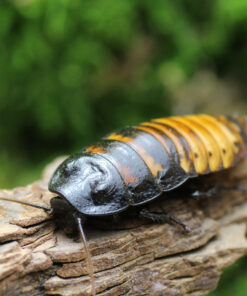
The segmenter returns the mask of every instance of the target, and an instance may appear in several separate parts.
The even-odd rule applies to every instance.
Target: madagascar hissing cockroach
[[[88,216],[99,216],[114,215],[126,210],[131,206],[139,206],[157,198],[164,192],[170,191],[182,185],[186,180],[202,175],[216,172],[233,167],[239,160],[245,158],[247,143],[247,124],[244,118],[239,116],[214,116],[202,114],[155,119],[139,125],[122,129],[109,134],[97,143],[86,148],[66,159],[55,171],[49,183],[49,190],[59,195],[51,199],[51,208],[25,203],[35,207],[40,207],[46,210],[52,210],[54,217],[63,216],[63,222],[67,221],[67,217],[76,222],[82,237],[87,254],[92,285],[92,295],[96,295],[93,271],[93,267],[82,225]],[[169,214],[169,218],[188,229],[184,224]],[[147,211],[140,207],[143,216],[148,217]]]

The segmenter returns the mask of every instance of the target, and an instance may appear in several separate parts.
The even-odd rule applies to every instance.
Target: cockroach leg
[[[187,231],[188,232],[192,232],[192,229],[186,225],[179,219],[172,215],[164,211],[160,212],[161,213],[153,212],[152,212],[145,208],[146,209],[142,209],[139,213],[139,215],[141,218],[145,218],[157,223],[163,223],[174,222],[179,225],[183,227],[183,229]]]

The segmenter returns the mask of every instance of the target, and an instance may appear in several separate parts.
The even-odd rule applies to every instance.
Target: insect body
[[[247,141],[246,136],[247,126],[241,117],[212,116],[203,114],[156,119],[150,122],[145,122],[137,126],[125,128],[110,134],[97,143],[68,158],[58,167],[49,183],[49,190],[56,193],[67,201],[75,210],[84,215],[95,216],[112,215],[125,210],[130,206],[137,206],[157,198],[163,192],[172,190],[182,184],[188,179],[199,175],[211,173],[230,168],[245,156]]]

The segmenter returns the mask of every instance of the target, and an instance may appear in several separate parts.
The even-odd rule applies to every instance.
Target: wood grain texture
[[[103,230],[91,225],[85,227],[88,238],[95,271],[97,295],[105,296],[116,295],[196,295],[204,295],[216,288],[222,270],[232,264],[247,253],[246,227],[247,217],[247,192],[228,188],[217,192],[213,197],[199,201],[194,200],[187,196],[186,191],[181,189],[167,198],[163,196],[148,206],[155,211],[160,210],[161,206],[168,212],[176,216],[193,229],[192,233],[187,233],[179,226],[172,224],[154,224],[129,216],[115,223],[100,223],[101,228],[109,228]],[[87,271],[84,249],[80,241],[66,237],[63,231],[56,229],[51,217],[45,211],[0,200],[0,295],[10,296],[21,295],[60,295],[69,296],[90,295],[91,286]],[[0,196],[14,198],[41,204],[49,205],[50,198],[55,195],[47,191],[47,183],[54,169],[62,161],[61,157],[46,168],[41,180],[25,187],[8,190],[0,190]],[[247,187],[247,162],[245,161],[233,169],[220,173],[201,177],[194,180],[192,185],[199,188],[212,187],[215,183],[230,186],[242,185]]]

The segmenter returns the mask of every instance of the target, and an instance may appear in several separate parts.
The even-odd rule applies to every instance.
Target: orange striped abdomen
[[[218,171],[229,168],[231,167],[245,155],[246,151],[246,143],[244,137],[244,128],[238,121],[238,119],[231,118],[227,118],[223,116],[213,116],[202,114],[200,115],[196,115],[180,116],[167,118],[155,119],[153,122],[163,124],[172,128],[183,137],[184,140],[188,143],[189,149],[188,155],[193,163],[196,174],[204,174]],[[180,164],[188,173],[190,172],[187,167],[183,167],[182,159],[180,159]]]

